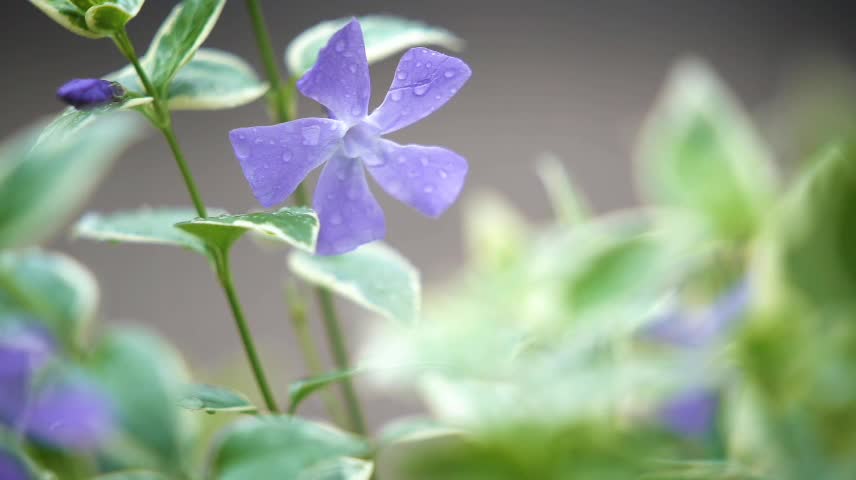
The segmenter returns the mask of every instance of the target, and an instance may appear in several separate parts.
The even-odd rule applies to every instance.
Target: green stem
[[[323,288],[317,288],[316,292],[330,347],[336,367],[343,371],[349,369],[349,357],[331,292]],[[349,378],[343,378],[340,383],[341,389],[346,403],[351,426],[354,432],[362,435],[366,435],[366,426],[360,403],[352,382]]]
[[[287,85],[283,82],[271,44],[270,36],[266,27],[259,0],[246,0],[247,9],[250,16],[258,48],[263,62],[268,80],[272,88],[272,99],[275,103],[272,109],[278,122],[287,122],[296,117],[296,99],[294,94],[295,80],[290,79]],[[330,291],[323,288],[316,288],[315,292],[321,309],[327,335],[337,368],[344,370],[349,368],[348,356],[336,310]],[[347,407],[352,428],[356,433],[365,433],[366,429],[359,401],[351,381],[347,379],[340,383]],[[308,196],[302,183],[295,192],[295,200],[298,205],[309,205]]]
[[[306,307],[299,295],[293,281],[286,284],[285,293],[290,318],[307,368],[311,376],[321,376],[324,372],[324,368],[307,320]],[[324,389],[320,392],[326,408],[336,424],[341,426],[346,425],[344,410],[341,400],[328,389]]]
[[[185,183],[186,188],[200,217],[207,217],[206,207],[197,187],[192,173],[185,159],[172,126],[171,115],[160,91],[155,88],[148,77],[147,73],[140,63],[132,43],[125,30],[115,33],[113,39],[122,54],[130,61],[146,91],[153,99],[154,114],[147,115],[154,125],[161,131],[169,145]],[[247,356],[257,383],[269,411],[278,414],[279,409],[268,383],[250,332],[237,294],[234,288],[228,256],[228,252],[212,252],[218,279],[228,301]]]
[[[238,329],[246,355],[249,361],[255,378],[268,410],[273,413],[278,413],[279,409],[269,384],[256,349],[252,335],[246,322],[242,308],[233,284],[228,252],[219,252],[215,257],[215,265],[219,281],[225,293]]]

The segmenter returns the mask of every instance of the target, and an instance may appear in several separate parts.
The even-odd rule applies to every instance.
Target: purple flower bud
[[[661,420],[665,426],[676,433],[686,437],[702,437],[713,429],[720,403],[719,395],[716,391],[701,388],[693,390],[686,391],[672,399],[661,408],[660,415]]]
[[[117,101],[125,94],[124,88],[118,83],[100,79],[74,79],[61,86],[57,91],[57,97],[64,102],[78,109],[85,109],[107,104]]]

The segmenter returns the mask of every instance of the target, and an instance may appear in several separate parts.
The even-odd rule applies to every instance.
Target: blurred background
[[[401,143],[439,144],[454,149],[469,159],[472,173],[462,199],[484,188],[499,190],[533,219],[545,219],[550,213],[532,161],[546,150],[558,154],[600,213],[636,204],[632,159],[636,134],[674,60],[691,53],[707,59],[741,98],[774,145],[782,161],[794,161],[799,150],[785,127],[767,122],[770,112],[797,107],[776,100],[806,78],[807,67],[856,62],[856,38],[850,2],[732,1],[659,0],[655,1],[480,0],[299,2],[267,0],[264,4],[274,42],[281,52],[292,37],[321,20],[354,14],[391,13],[446,27],[468,41],[462,56],[475,72],[468,86],[440,112],[394,136]],[[53,246],[76,257],[96,273],[102,288],[102,319],[109,322],[143,323],[169,338],[205,376],[243,357],[222,295],[202,258],[183,251],[152,246],[114,246],[57,238]],[[0,118],[0,134],[5,136],[33,120],[60,110],[54,90],[70,78],[100,76],[125,65],[109,41],[94,41],[68,34],[23,0],[4,5],[6,22],[0,34],[6,62],[0,84],[4,113]],[[238,213],[257,207],[228,144],[226,132],[232,128],[268,123],[262,102],[233,111],[176,114],[175,125],[207,204]],[[303,368],[283,306],[282,285],[286,272],[283,252],[261,251],[246,239],[235,249],[235,279],[252,326],[279,386],[302,374]],[[167,146],[153,131],[148,140],[130,149],[96,193],[87,209],[109,212],[143,205],[172,206],[190,204]],[[459,204],[439,220],[426,219],[378,192],[388,217],[389,241],[422,270],[427,288],[453,273],[463,260]],[[243,2],[231,1],[206,45],[234,52],[260,67]],[[130,24],[130,35],[141,53],[174,1],[149,0],[139,17]],[[343,302],[342,306],[354,351],[374,318]],[[370,400],[369,417],[374,420],[414,406],[395,403],[378,393],[363,392]],[[376,106],[392,78],[396,60],[389,60],[372,68]],[[847,90],[847,69],[836,68],[828,86]],[[301,116],[319,115],[317,105],[302,100]]]

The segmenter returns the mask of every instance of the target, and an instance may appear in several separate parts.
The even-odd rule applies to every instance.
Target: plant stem
[[[327,333],[327,337],[336,367],[343,371],[349,369],[349,357],[331,292],[323,288],[316,288],[316,293]],[[348,377],[340,380],[340,384],[347,408],[352,430],[357,434],[366,435],[366,426],[360,403],[352,382]]]
[[[162,93],[153,86],[145,70],[140,63],[132,43],[125,30],[115,33],[113,38],[118,48],[133,66],[148,95],[152,97],[154,113],[147,113],[147,117],[163,134],[172,152],[198,216],[207,218],[207,210],[197,187],[192,173],[185,159],[172,126],[171,114],[162,97]],[[213,257],[218,279],[230,306],[245,351],[256,381],[269,411],[278,414],[279,409],[268,383],[251,334],[248,327],[238,296],[235,290],[227,251],[217,251],[209,249]]]
[[[276,122],[288,122],[296,116],[296,103],[294,93],[294,79],[289,80],[286,86],[281,76],[268,31],[265,24],[264,17],[259,0],[246,0],[247,9],[250,16],[257,44],[272,91],[273,110]],[[332,295],[326,288],[314,288],[321,309],[328,341],[333,355],[336,367],[345,370],[349,368],[348,356]],[[364,434],[366,430],[364,419],[358,398],[350,379],[345,379],[340,384],[347,406],[351,426],[354,432]],[[294,193],[297,205],[309,205],[308,196],[302,183]]]
[[[253,338],[247,325],[241,305],[234,287],[231,272],[228,252],[221,252],[216,256],[215,265],[217,274],[228,301],[242,341],[246,355],[250,363],[255,378],[268,410],[273,413],[279,413],[279,408],[269,385],[261,362],[256,350]]]

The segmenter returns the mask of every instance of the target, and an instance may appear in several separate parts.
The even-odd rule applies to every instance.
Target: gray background
[[[500,191],[536,220],[549,216],[548,205],[533,171],[533,158],[547,149],[560,155],[600,212],[635,203],[631,159],[635,135],[673,60],[691,52],[709,59],[754,112],[776,95],[788,71],[802,58],[821,51],[852,58],[855,46],[851,15],[845,2],[723,1],[552,1],[540,0],[330,1],[300,2],[267,0],[264,4],[276,47],[281,52],[290,38],[320,20],[352,14],[395,13],[447,27],[468,41],[462,56],[475,71],[471,81],[447,107],[394,137],[404,143],[440,144],[454,149],[470,159],[471,173],[464,197],[486,187]],[[223,298],[205,262],[190,253],[163,247],[99,245],[59,238],[52,245],[80,259],[98,275],[102,289],[102,316],[105,321],[138,322],[160,331],[175,343],[204,377],[213,378],[220,367],[240,359],[240,347]],[[4,4],[5,23],[0,35],[5,61],[0,81],[0,133],[7,134],[29,121],[60,108],[53,95],[56,87],[72,77],[91,77],[115,70],[124,63],[110,41],[94,41],[68,34],[23,0]],[[268,123],[261,102],[232,111],[176,114],[175,124],[207,204],[240,213],[256,206],[228,144],[225,132],[234,127]],[[246,240],[235,251],[235,277],[247,313],[279,388],[304,370],[282,308],[281,283],[285,273],[283,254],[262,251]],[[88,209],[111,211],[144,205],[165,206],[190,204],[163,140],[153,133],[146,141],[130,150],[95,194]],[[429,287],[451,273],[463,261],[459,204],[439,220],[428,220],[385,197],[380,199],[388,214],[389,240],[421,269]],[[242,1],[231,1],[206,45],[236,52],[260,67]],[[149,0],[130,33],[141,52],[174,1]],[[370,416],[375,422],[411,405],[390,406],[387,394],[363,391],[372,404]],[[373,319],[342,303],[354,348]],[[391,80],[396,60],[373,66],[374,99],[379,100]],[[317,105],[302,102],[302,115],[318,115]]]

